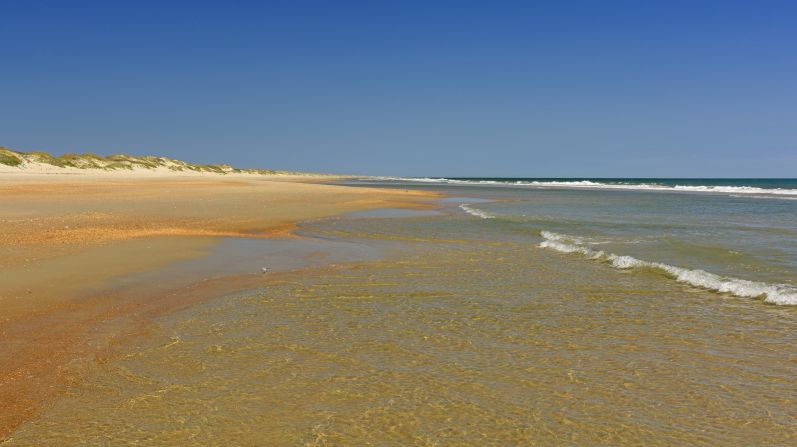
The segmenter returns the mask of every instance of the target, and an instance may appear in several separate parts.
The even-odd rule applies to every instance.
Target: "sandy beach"
[[[263,279],[256,274],[195,284],[189,274],[157,290],[145,284],[133,285],[124,290],[113,290],[113,279],[139,272],[148,272],[181,260],[204,257],[221,237],[292,238],[297,222],[355,211],[380,208],[427,208],[431,193],[347,187],[320,183],[334,179],[328,176],[199,175],[140,172],[17,172],[10,168],[0,174],[0,303],[3,309],[0,325],[0,399],[4,408],[0,415],[0,439],[7,436],[21,423],[31,418],[75,378],[66,370],[76,359],[101,361],[105,352],[121,340],[97,342],[104,324],[129,324],[131,336],[144,325],[148,315],[158,315],[223,292],[249,287]]]
[[[156,2],[43,1],[1,3],[0,139],[0,447],[144,446],[149,447],[506,446],[797,447],[797,141],[794,106],[797,101],[797,2]]]
[[[795,437],[795,341],[794,268],[754,256],[762,247],[792,254],[786,234],[794,234],[794,201],[703,193],[633,192],[537,187],[516,184],[431,184],[421,181],[350,178],[323,185],[321,177],[107,176],[50,176],[4,182],[3,214],[9,238],[4,252],[2,349],[3,446],[142,445],[647,445],[789,445]],[[721,230],[707,236],[706,222],[720,222]],[[28,256],[28,263],[13,264],[17,252]]]

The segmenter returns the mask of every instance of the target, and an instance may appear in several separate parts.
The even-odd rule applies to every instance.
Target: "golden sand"
[[[243,445],[248,446],[337,446],[341,445],[428,446],[600,445],[605,446],[791,446],[796,436],[793,357],[789,356],[794,318],[789,310],[745,300],[723,299],[648,275],[628,275],[601,263],[575,263],[551,251],[529,249],[525,244],[435,240],[433,230],[411,250],[376,260],[266,277],[267,287],[218,298],[151,320],[146,337],[125,345],[119,353],[98,360],[87,374],[75,374],[67,394],[36,420],[17,429],[8,446],[134,445],[163,446]],[[383,234],[414,234],[413,222],[337,222],[310,224],[311,232],[326,224]]]
[[[176,280],[171,296],[153,296],[146,287],[111,293],[101,287],[113,278],[129,273],[147,271],[180,260],[204,255],[219,236],[288,237],[298,221],[375,208],[423,207],[431,195],[423,193],[348,187],[317,183],[328,178],[270,176],[137,176],[132,174],[60,175],[1,174],[0,181],[0,304],[3,310],[0,319],[0,400],[4,407],[0,415],[0,439],[40,410],[42,404],[58,393],[67,378],[59,371],[75,356],[91,356],[106,348],[87,344],[92,332],[107,322],[166,312],[206,295],[177,293],[187,285]],[[203,284],[203,289],[214,290],[211,284]]]

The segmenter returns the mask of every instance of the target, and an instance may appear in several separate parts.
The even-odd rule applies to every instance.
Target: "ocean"
[[[365,178],[345,181],[347,185],[439,191],[442,195],[432,209],[374,211],[303,223],[300,229],[301,251],[291,252],[289,241],[279,244],[280,258],[296,258],[332,247],[348,255],[277,275],[257,289],[222,297],[156,319],[146,337],[83,378],[37,420],[19,429],[8,445],[452,445],[619,445],[792,446],[797,438],[797,204],[797,180],[496,179],[421,179]],[[267,257],[274,244],[242,239],[248,258]],[[227,257],[236,251],[233,243],[225,248]]]
[[[474,185],[513,185],[542,188],[614,189],[627,190],[704,192],[712,192],[734,194],[751,194],[783,196],[797,196],[797,179],[773,179],[673,178],[499,178],[459,177],[445,178],[441,177],[433,178],[408,178],[380,177],[381,181],[407,181],[411,182]]]
[[[440,178],[403,180],[412,184],[430,183],[443,186],[450,195],[462,191],[473,192],[482,199],[493,198],[494,203],[462,204],[461,209],[475,216],[492,219],[490,231],[526,232],[543,238],[540,247],[567,253],[578,253],[587,259],[608,263],[617,268],[653,270],[676,280],[717,292],[762,299],[766,302],[785,305],[797,305],[797,192],[797,179],[638,179]],[[381,179],[376,182],[393,183],[396,179]]]

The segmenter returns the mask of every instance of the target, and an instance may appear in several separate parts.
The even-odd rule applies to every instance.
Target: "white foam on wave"
[[[485,219],[491,219],[496,217],[484,211],[468,206],[470,204],[460,204],[459,208],[471,215]]]
[[[545,188],[570,188],[616,190],[628,190],[686,192],[717,193],[745,195],[756,195],[760,198],[786,198],[786,196],[797,197],[797,189],[767,188],[744,186],[698,185],[675,185],[671,186],[652,183],[605,183],[586,180],[574,181],[521,181],[511,182],[488,180],[468,180],[441,178],[412,178],[390,177],[374,177],[379,180],[420,182],[425,183],[435,183],[471,185],[512,185]]]
[[[538,245],[542,248],[546,248],[565,253],[579,253],[590,259],[608,262],[614,267],[620,269],[646,268],[660,271],[679,282],[685,283],[697,287],[721,293],[728,293],[739,297],[756,298],[763,298],[765,302],[781,305],[797,305],[797,288],[780,284],[771,284],[729,277],[725,277],[697,269],[689,269],[656,262],[644,261],[631,256],[618,255],[596,250],[583,246],[581,238],[542,230],[541,235],[545,240]]]
[[[491,180],[465,180],[457,179],[439,178],[417,177],[389,177],[381,176],[379,177],[371,177],[374,179],[388,181],[403,181],[421,183],[434,183],[457,184],[461,184],[465,185],[472,184],[485,184],[492,185],[507,184],[509,183]]]
[[[579,237],[546,231],[542,231],[541,234],[548,240],[567,244],[586,245],[599,245],[611,243],[612,241],[593,239],[595,238]],[[630,241],[634,243],[638,241]]]
[[[565,181],[547,181],[515,182],[515,184],[521,185],[545,187],[582,188],[593,189],[645,190],[650,191],[671,191],[694,192],[720,193],[735,194],[763,194],[789,196],[797,196],[797,189],[763,188],[747,186],[738,186],[678,185],[670,186],[658,184],[619,184],[595,182],[586,180],[569,182]]]

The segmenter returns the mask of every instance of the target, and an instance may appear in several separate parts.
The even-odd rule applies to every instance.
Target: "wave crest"
[[[739,195],[746,197],[771,198],[787,198],[785,196],[797,197],[797,189],[773,188],[763,188],[751,186],[691,185],[674,185],[670,186],[656,183],[610,183],[587,180],[558,181],[554,180],[517,181],[483,180],[471,180],[440,178],[413,178],[391,177],[373,177],[378,180],[395,181],[405,181],[425,183],[434,183],[470,185],[511,185],[544,188],[563,188],[586,189],[621,190],[661,191],[680,192],[719,193]]]
[[[625,255],[618,255],[582,246],[582,238],[542,230],[541,235],[545,240],[539,244],[540,247],[550,249],[564,253],[579,253],[590,259],[608,262],[614,267],[620,269],[646,268],[660,271],[679,282],[712,291],[731,294],[739,297],[754,298],[763,298],[765,302],[781,305],[797,305],[797,289],[786,285],[772,284],[716,275],[699,269],[689,269],[662,263],[646,261]]]
[[[460,204],[459,208],[471,215],[485,219],[490,219],[495,218],[495,216],[484,211],[468,206],[468,204]]]

